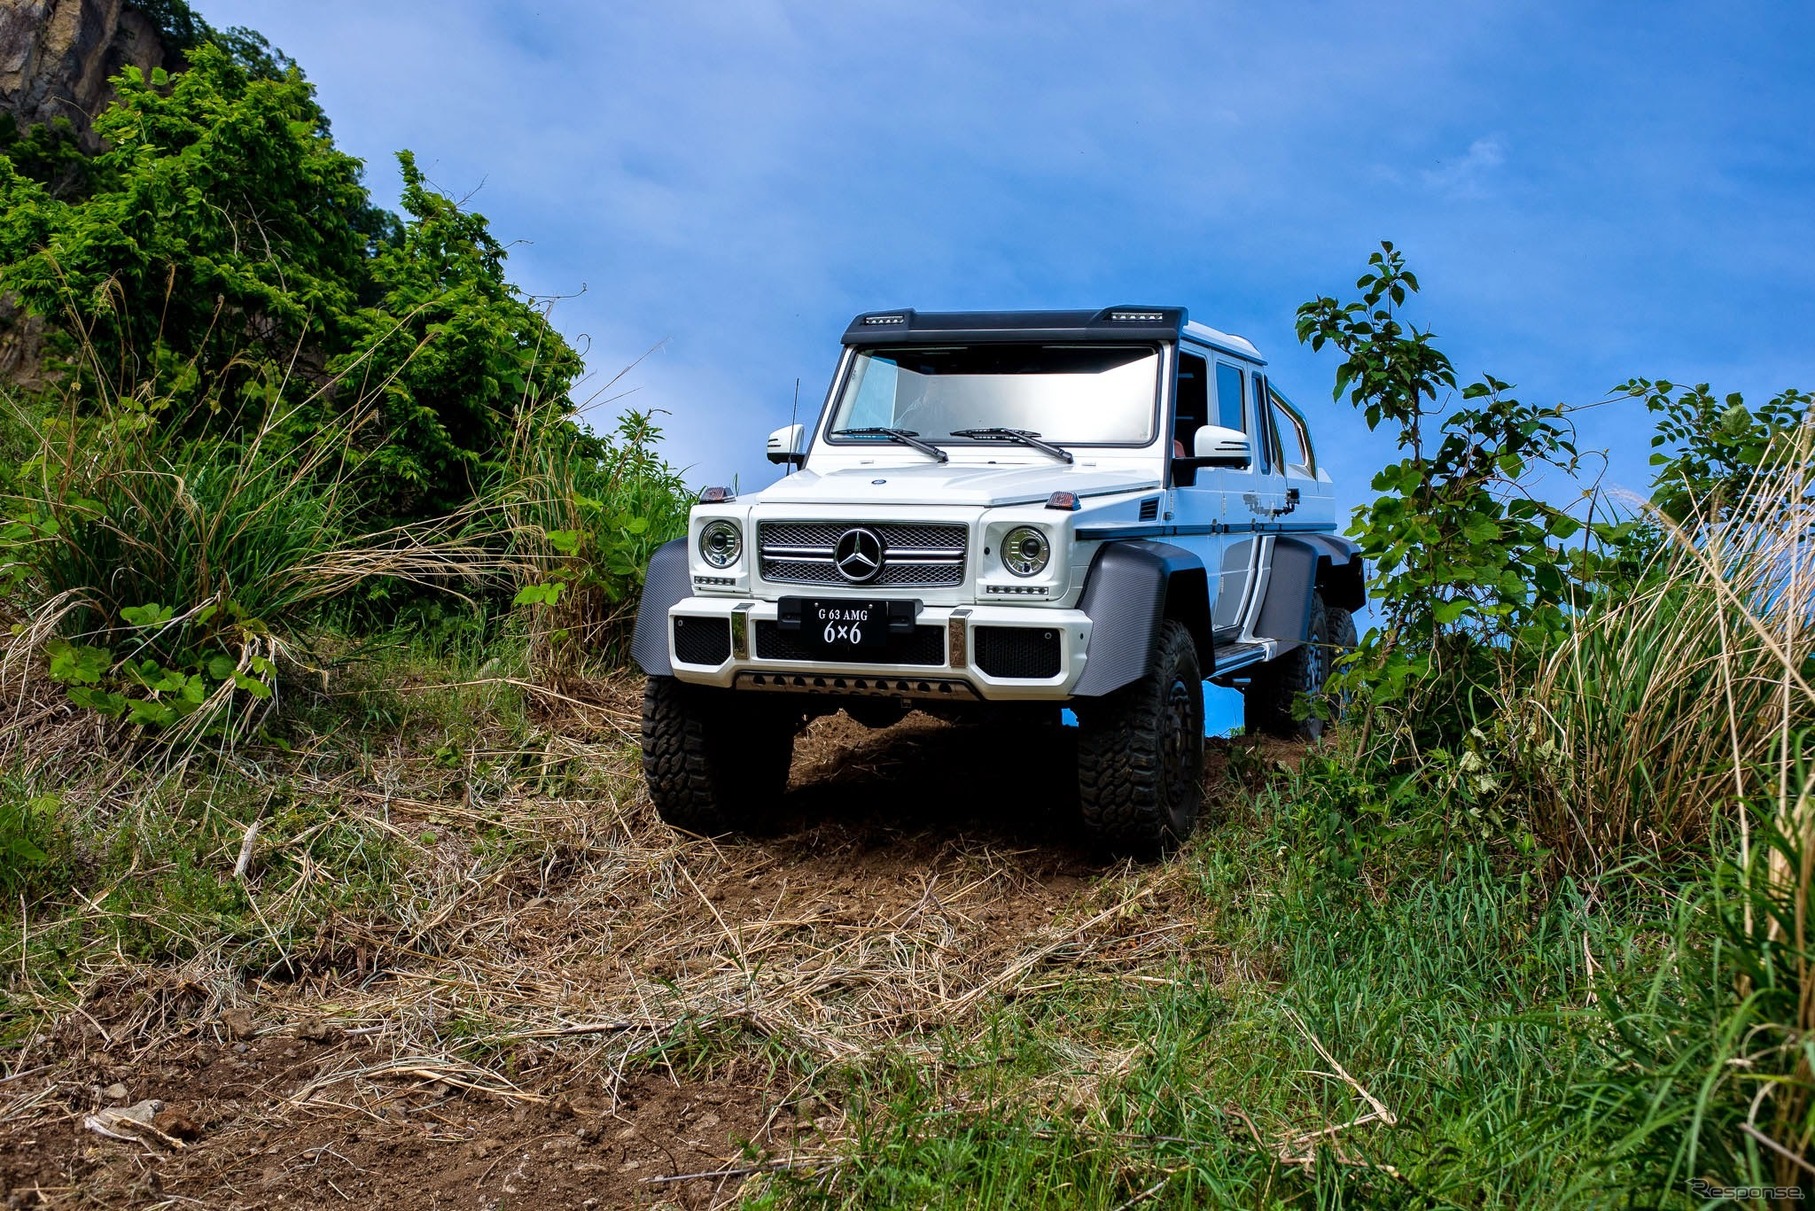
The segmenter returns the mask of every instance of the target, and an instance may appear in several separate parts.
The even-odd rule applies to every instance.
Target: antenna
[[[794,396],[790,419],[790,432],[797,421],[799,391],[801,379],[797,377],[794,387]],[[795,467],[794,462],[788,462],[784,477],[791,474]],[[789,438],[792,439],[792,433]]]

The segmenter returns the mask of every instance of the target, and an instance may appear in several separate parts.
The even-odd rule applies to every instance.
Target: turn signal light
[[[1046,508],[1070,511],[1076,511],[1081,507],[1077,494],[1070,491],[1054,491],[1046,503]]]
[[[735,499],[735,493],[731,488],[720,486],[706,487],[701,493],[699,499],[699,503],[710,504],[723,503]]]

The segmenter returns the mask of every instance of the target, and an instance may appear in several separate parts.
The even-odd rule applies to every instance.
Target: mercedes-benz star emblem
[[[883,561],[883,543],[875,532],[866,528],[855,528],[845,532],[834,547],[834,566],[842,577],[853,583],[865,583],[875,578],[881,570]]]

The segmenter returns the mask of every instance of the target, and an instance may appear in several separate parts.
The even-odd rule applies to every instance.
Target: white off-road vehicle
[[[1058,727],[1061,706],[1075,712],[1079,800],[1085,829],[1111,851],[1156,853],[1191,833],[1203,802],[1204,679],[1243,689],[1249,731],[1316,734],[1322,718],[1293,703],[1320,695],[1333,657],[1355,641],[1351,613],[1364,604],[1363,568],[1352,544],[1337,535],[1330,477],[1319,466],[1306,418],[1268,382],[1264,360],[1250,342],[1189,321],[1183,307],[1117,307],[1096,311],[969,313],[873,312],[854,319],[818,422],[777,431],[768,458],[800,469],[749,496],[709,487],[692,511],[688,536],[658,549],[650,564],[632,648],[647,678],[642,724],[645,778],[663,819],[687,830],[715,835],[762,819],[785,789],[794,736],[810,718],[842,709],[867,726],[887,726],[912,706],[1004,727]]]

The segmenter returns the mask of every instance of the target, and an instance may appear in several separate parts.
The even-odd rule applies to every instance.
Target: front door
[[[1221,573],[1228,539],[1223,532],[1224,498],[1213,469],[1189,467],[1177,461],[1193,456],[1195,433],[1212,419],[1211,359],[1206,355],[1180,347],[1169,436],[1172,454],[1168,522],[1176,528],[1176,536],[1164,540],[1194,552],[1201,560],[1208,574],[1208,589],[1213,596],[1212,611],[1220,610],[1228,587]]]
[[[1206,486],[1214,491],[1218,502],[1218,519],[1224,532],[1220,565],[1220,588],[1213,614],[1213,628],[1222,642],[1240,635],[1253,615],[1265,550],[1256,522],[1267,516],[1272,496],[1273,463],[1261,414],[1256,405],[1260,375],[1238,362],[1218,359],[1214,364],[1214,422],[1249,435],[1254,458],[1246,468],[1207,468],[1201,473]]]

